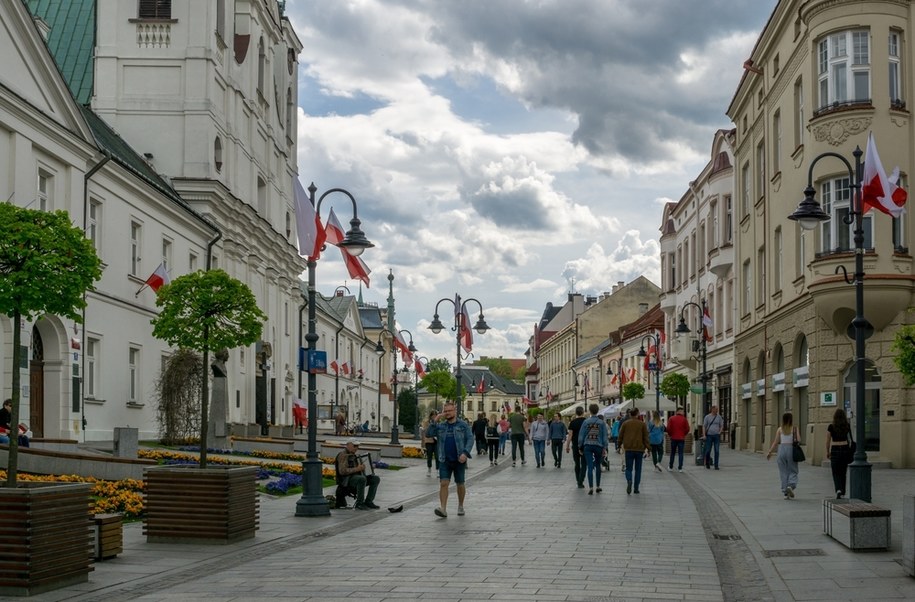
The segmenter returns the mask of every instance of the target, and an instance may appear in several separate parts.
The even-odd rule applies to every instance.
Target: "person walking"
[[[492,466],[498,465],[498,449],[500,440],[499,427],[495,417],[488,422],[486,429],[486,438],[490,464]]]
[[[690,426],[682,407],[678,407],[675,416],[671,417],[667,426],[667,431],[670,438],[670,450],[669,471],[673,471],[675,453],[678,457],[678,471],[682,473],[685,443],[685,438],[690,431]]]
[[[430,412],[426,422],[424,423],[421,436],[421,440],[426,451],[427,471],[427,477],[431,477],[432,473],[432,464],[434,457],[436,471],[439,471],[439,457],[437,451],[437,442],[435,437],[429,435],[429,427],[434,424],[437,414],[434,410]]]
[[[441,518],[447,518],[447,505],[450,482],[453,476],[456,487],[458,499],[458,516],[464,516],[464,501],[466,492],[465,481],[466,461],[473,456],[474,446],[474,439],[471,427],[465,420],[458,420],[454,402],[446,402],[443,407],[442,413],[437,415],[435,420],[429,430],[431,435],[437,439],[438,453],[440,460],[439,476],[440,480],[440,488],[439,492],[440,504],[434,511],[435,515]]]
[[[619,454],[620,452],[620,446],[618,437],[620,428],[622,421],[622,417],[618,415],[612,422],[610,430],[610,440],[614,445],[616,453]]]
[[[639,412],[637,408],[632,408],[629,414],[629,419],[625,420],[620,427],[619,438],[625,454],[625,474],[627,482],[627,494],[639,494],[643,458],[649,455],[650,444],[648,427],[645,422],[638,419]]]
[[[578,437],[579,446],[583,451],[586,461],[589,490],[588,494],[593,495],[595,482],[598,494],[602,492],[601,483],[601,461],[608,453],[608,432],[605,420],[597,415],[600,406],[593,402],[588,408],[591,415],[582,424]]]
[[[797,431],[793,424],[793,416],[791,412],[785,412],[782,417],[782,422],[774,437],[766,459],[770,460],[777,446],[777,463],[779,472],[781,488],[786,500],[794,499],[798,481],[798,465],[793,456],[793,445],[795,441],[799,441]]]
[[[488,425],[488,421],[483,412],[480,412],[472,425],[472,430],[475,438],[476,444],[477,455],[483,455],[486,451],[487,447],[486,432],[486,428]]]
[[[852,447],[849,443],[851,436],[851,427],[844,410],[840,408],[834,412],[832,423],[827,427],[826,458],[830,460],[830,465],[837,499],[841,499],[846,493],[846,485],[847,469],[852,460]]]
[[[538,413],[536,419],[530,428],[530,437],[533,445],[536,463],[536,467],[540,468],[545,466],[545,449],[547,441],[549,437],[549,427],[545,421],[543,413]]]
[[[554,460],[554,467],[561,468],[561,464],[563,455],[562,445],[567,436],[568,430],[558,411],[553,416],[552,420],[549,424],[549,435],[552,455]]]
[[[658,472],[662,472],[660,464],[663,459],[663,447],[665,428],[661,421],[660,415],[658,411],[652,411],[652,419],[648,424],[650,448],[653,465]]]
[[[720,437],[724,424],[724,420],[719,414],[719,409],[717,405],[713,405],[709,414],[705,416],[703,422],[702,437],[705,441],[704,462],[706,469],[710,469],[712,462],[712,453],[714,450],[714,470],[719,470]]]
[[[529,440],[529,426],[525,416],[521,412],[520,406],[515,406],[515,411],[509,415],[509,420],[511,436],[512,466],[516,466],[516,462],[518,450],[520,446],[520,456],[522,465],[526,465],[524,444],[526,440]]]
[[[570,453],[570,447],[573,458],[575,478],[578,488],[584,488],[585,465],[583,453],[583,448],[578,444],[580,431],[585,420],[583,407],[579,405],[575,410],[576,417],[570,423],[568,429],[568,435],[566,445],[566,453]]]
[[[505,447],[510,435],[510,425],[505,414],[502,414],[498,424],[500,436],[499,441],[499,454],[505,456]]]

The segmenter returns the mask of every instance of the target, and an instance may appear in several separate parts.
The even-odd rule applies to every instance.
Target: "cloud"
[[[611,290],[613,285],[619,282],[629,282],[640,276],[644,276],[654,283],[660,283],[660,274],[659,245],[655,240],[642,241],[638,231],[629,229],[609,253],[597,242],[589,247],[585,256],[566,263],[561,275],[574,285],[575,290],[587,294],[597,294]]]

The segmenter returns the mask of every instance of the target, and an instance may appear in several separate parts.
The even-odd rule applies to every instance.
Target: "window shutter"
[[[138,17],[141,19],[171,19],[171,0],[139,0],[139,12]]]

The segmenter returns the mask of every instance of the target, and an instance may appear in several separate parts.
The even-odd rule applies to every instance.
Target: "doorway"
[[[30,379],[29,393],[30,409],[29,425],[34,438],[44,438],[43,418],[44,376],[44,351],[42,339],[38,328],[33,325],[31,337],[31,357],[29,365]]]

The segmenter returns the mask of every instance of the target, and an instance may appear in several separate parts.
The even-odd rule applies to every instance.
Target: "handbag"
[[[792,450],[793,460],[796,463],[805,461],[806,457],[802,448],[799,441],[798,441],[795,433]]]
[[[854,455],[856,451],[857,447],[855,442],[852,436],[851,437],[851,432],[849,429],[848,435],[848,439],[850,442],[848,447],[850,455]]]

